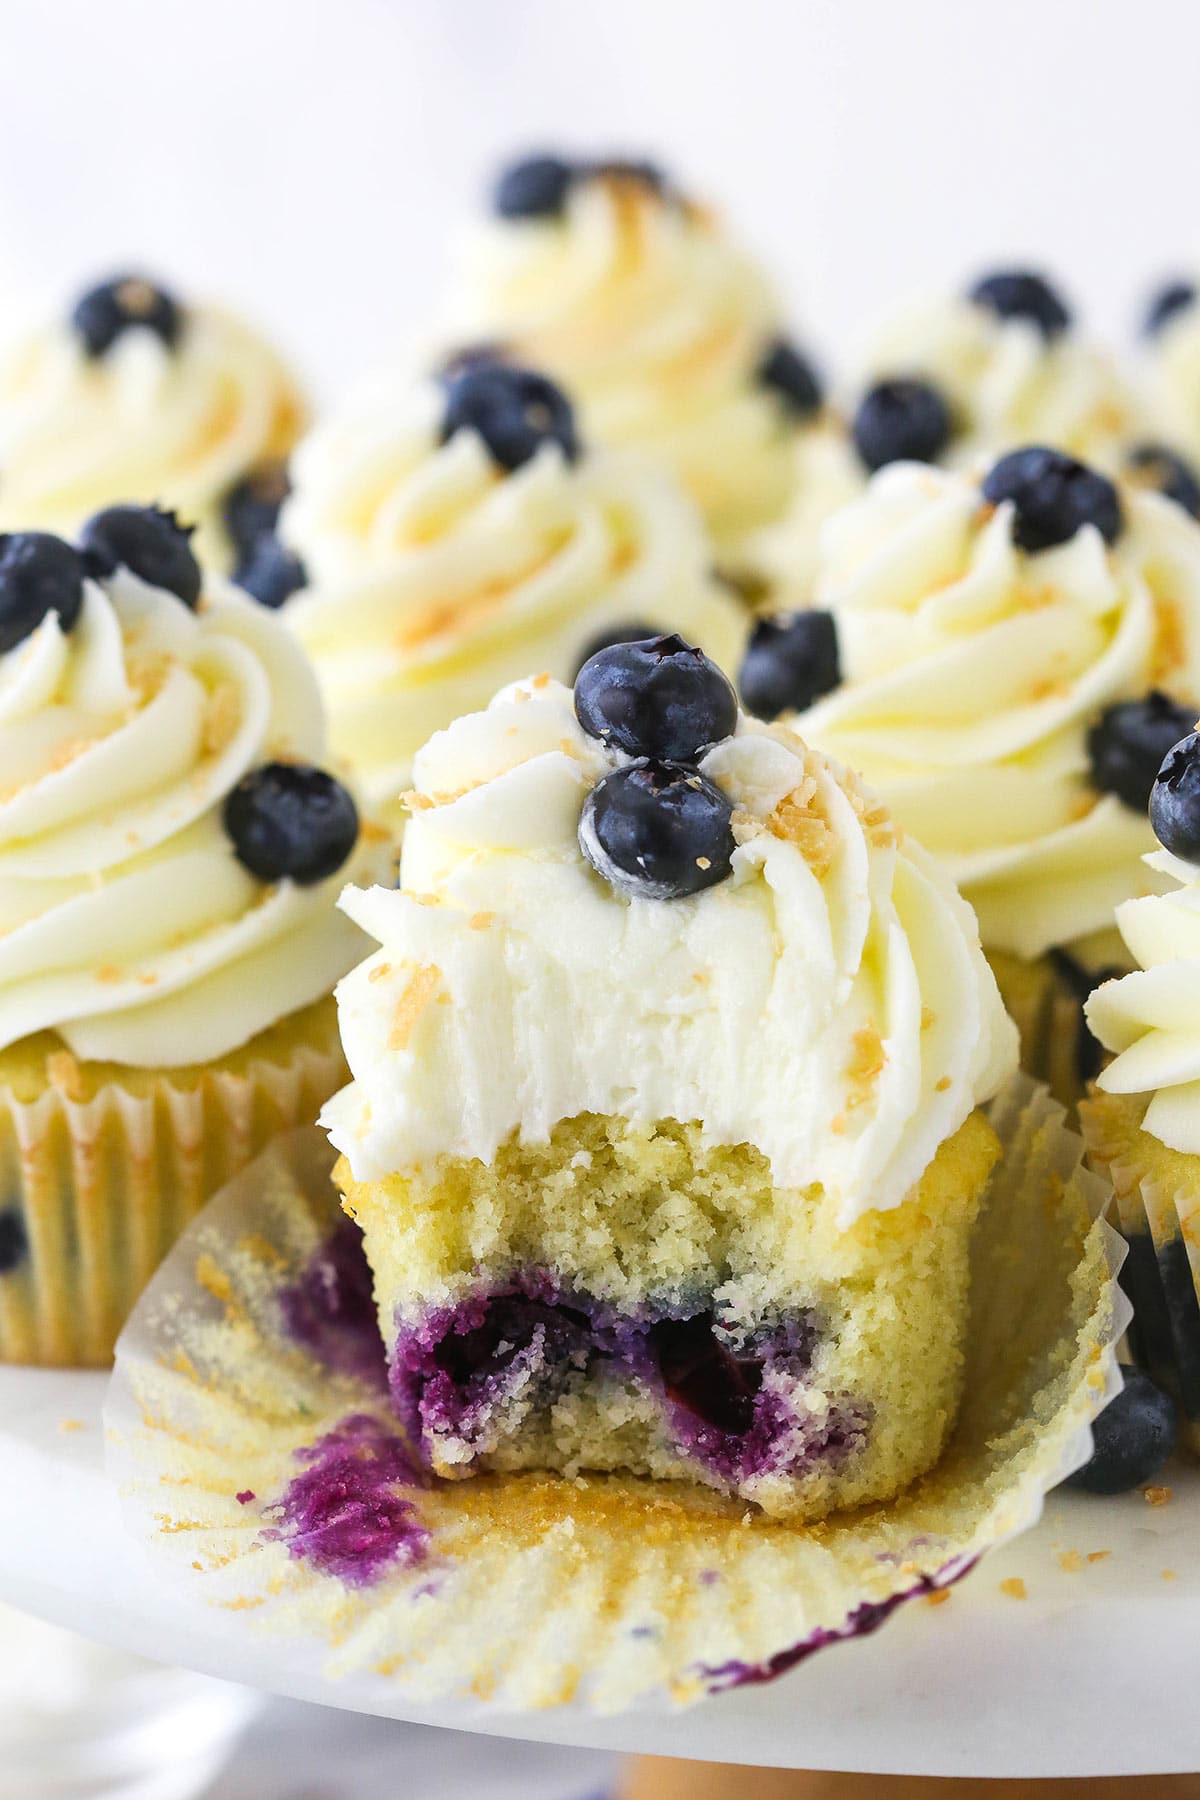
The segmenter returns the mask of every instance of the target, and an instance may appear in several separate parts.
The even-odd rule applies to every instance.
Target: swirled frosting
[[[323,425],[301,447],[294,460],[293,489],[280,529],[305,563],[311,587],[289,604],[285,613],[314,662],[328,708],[333,746],[372,804],[393,803],[410,781],[413,755],[431,733],[481,704],[532,666],[570,677],[592,639],[615,625],[634,623],[681,631],[727,669],[735,668],[745,631],[744,611],[708,571],[709,551],[699,519],[669,476],[632,455],[585,451],[573,462],[552,442],[511,473],[498,468],[477,431],[464,429],[441,442],[445,397],[433,380]]]
[[[1141,857],[1155,843],[1146,816],[1090,785],[1087,732],[1106,706],[1159,687],[1185,701],[1200,698],[1200,529],[1180,508],[1156,494],[1130,491],[1123,496],[1126,526],[1111,550],[1091,525],[1059,547],[1028,555],[1013,542],[1011,503],[989,508],[970,475],[899,463],[877,473],[862,496],[827,525],[814,600],[835,615],[844,683],[797,720],[808,740],[861,772],[905,825],[945,862],[978,913],[984,945],[1028,958],[1111,926],[1112,908],[1145,885]]]
[[[829,414],[816,426],[798,433],[793,453],[793,486],[788,506],[780,518],[746,537],[734,559],[734,567],[764,590],[766,604],[772,611],[809,605],[826,523],[841,507],[862,494],[869,474],[856,450],[846,424]]]
[[[87,516],[109,504],[137,501],[166,505],[199,530],[194,545],[212,566],[228,567],[231,551],[219,518],[222,498],[249,470],[286,454],[303,427],[306,408],[293,378],[267,343],[239,320],[213,306],[183,310],[177,340],[169,345],[147,327],[127,330],[101,355],[91,355],[69,321],[47,323],[15,343],[0,363],[0,529],[46,529],[70,536]]]
[[[171,595],[121,570],[109,580],[85,582],[81,616],[66,634],[53,612],[0,663],[0,1047],[52,1028],[78,1057],[139,1066],[175,1066],[220,1057],[328,991],[362,951],[362,938],[334,906],[337,892],[354,865],[318,885],[261,884],[240,863],[221,822],[224,800],[243,775],[263,762],[285,759],[320,762],[325,745],[316,686],[299,650],[275,618],[231,590],[208,594],[195,614]]]
[[[1150,340],[1145,365],[1150,402],[1161,435],[1179,446],[1193,462],[1200,461],[1200,304],[1194,303],[1175,309],[1155,330]]]
[[[898,839],[886,812],[785,728],[740,718],[736,733],[707,752],[698,766],[734,800],[733,875],[693,897],[668,901],[624,896],[593,872],[578,845],[580,807],[591,785],[625,759],[581,731],[568,688],[541,678],[503,690],[485,712],[460,719],[421,750],[398,890],[348,889],[341,904],[381,948],[339,985],[341,1033],[355,1081],[328,1105],[323,1119],[358,1179],[374,1179],[445,1155],[488,1159],[511,1134],[542,1143],[556,1122],[583,1112],[700,1122],[709,1142],[758,1145],[781,1186],[822,1186],[841,1223],[902,1201],[940,1146],[1013,1067],[1016,1039],[980,950],[975,919],[942,870],[913,843]]]
[[[1116,1055],[1097,1079],[1102,1090],[1118,1094],[1152,1094],[1141,1127],[1172,1149],[1193,1155],[1200,1149],[1200,869],[1161,849],[1145,858],[1152,870],[1174,885],[1169,892],[1130,899],[1117,908],[1117,924],[1137,969],[1094,990],[1084,1006],[1089,1027],[1102,1044]]]
[[[792,489],[792,427],[777,396],[756,378],[756,371],[779,326],[780,308],[761,270],[727,237],[712,212],[641,182],[605,173],[573,182],[561,216],[550,219],[489,219],[465,238],[452,316],[464,339],[501,340],[523,358],[561,380],[581,406],[585,433],[598,443],[648,450],[672,466],[698,504],[721,549],[782,511]]]
[[[884,329],[868,352],[867,369],[871,376],[918,375],[930,379],[942,390],[952,409],[956,427],[954,453],[961,462],[1023,444],[1036,443],[1060,448],[1101,468],[1116,468],[1122,451],[1145,423],[1141,406],[1111,355],[1070,327],[1049,340],[1031,319],[1003,317],[965,297],[951,297],[918,306]]]

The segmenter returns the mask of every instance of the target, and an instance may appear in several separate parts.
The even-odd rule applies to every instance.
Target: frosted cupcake
[[[1098,971],[1123,960],[1112,908],[1148,885],[1141,857],[1154,846],[1145,806],[1165,749],[1192,723],[1200,696],[1200,527],[1180,508],[1158,494],[1123,488],[1057,452],[1031,448],[1002,458],[983,478],[906,463],[884,469],[827,527],[813,610],[761,622],[741,677],[746,705],[766,717],[794,713],[807,739],[859,771],[926,847],[942,857],[979,915],[982,938],[1021,1030],[1027,1064],[1068,1096],[1078,1087],[1077,1051],[1091,1074],[1092,1041],[1079,1031],[1079,1003]]]
[[[0,1362],[103,1364],[136,1296],[191,1214],[276,1134],[310,1117],[344,1077],[330,989],[363,951],[361,937],[333,905],[344,878],[380,866],[366,855],[350,795],[320,769],[325,739],[316,685],[296,645],[274,618],[236,591],[204,584],[185,531],[155,509],[117,507],[88,521],[78,550],[45,533],[0,536],[0,1171]]]
[[[1193,468],[1200,460],[1200,291],[1192,278],[1180,277],[1162,284],[1149,299],[1142,322],[1143,360],[1150,404],[1162,436],[1187,458]]]
[[[0,362],[0,527],[74,533],[89,514],[114,502],[143,501],[171,507],[197,528],[197,547],[205,562],[226,570],[250,551],[246,533],[255,484],[279,484],[281,464],[305,425],[306,407],[295,380],[265,340],[235,317],[211,305],[186,305],[141,275],[130,273],[85,292],[68,317],[47,322],[13,345]]]
[[[323,425],[295,457],[295,490],[282,515],[281,532],[311,585],[287,604],[286,616],[313,660],[329,711],[333,749],[372,805],[391,806],[409,783],[414,753],[435,730],[485,703],[498,688],[533,667],[570,679],[596,642],[678,628],[701,643],[725,668],[736,669],[746,631],[744,608],[709,574],[709,547],[695,510],[667,473],[628,454],[594,452],[579,440],[572,408],[558,388],[538,374],[483,357],[457,364],[444,375]]]
[[[381,946],[338,989],[341,1032],[355,1080],[325,1108],[347,1207],[365,1231],[396,1405],[430,1467],[450,1478],[494,1469],[614,1470],[702,1484],[794,1518],[892,1494],[937,1458],[954,1416],[961,1382],[968,1239],[998,1142],[978,1110],[1015,1063],[1015,1037],[980,949],[974,918],[939,866],[894,831],[887,811],[787,730],[742,718],[728,683],[698,651],[669,636],[599,653],[570,688],[545,679],[518,683],[432,739],[418,757],[399,890],[347,890],[344,908]]]
[[[610,161],[583,163],[540,155],[515,164],[502,175],[493,192],[491,216],[466,239],[453,315],[464,340],[499,341],[564,384],[581,406],[584,430],[595,442],[650,451],[672,467],[701,509],[723,559],[736,551],[744,534],[780,515],[792,494],[795,436],[821,413],[821,389],[811,365],[781,335],[781,308],[761,270],[725,233],[712,211],[687,199],[653,165]]]

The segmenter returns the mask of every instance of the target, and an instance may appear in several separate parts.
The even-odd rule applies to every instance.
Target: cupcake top
[[[1136,968],[1133,973],[1099,986],[1085,1004],[1089,1029],[1115,1057],[1097,1078],[1100,1089],[1117,1094],[1151,1094],[1141,1127],[1174,1151],[1200,1153],[1200,871],[1200,737],[1192,731],[1168,753],[1151,795],[1150,816],[1162,847],[1145,858],[1147,864],[1171,886],[1168,892],[1131,899],[1117,909],[1117,923]]]
[[[1193,277],[1181,276],[1162,283],[1150,298],[1141,324],[1151,404],[1164,435],[1194,463],[1200,460],[1200,289]]]
[[[586,431],[599,442],[648,448],[670,463],[699,505],[721,549],[782,510],[792,486],[791,451],[795,429],[820,412],[821,389],[810,363],[780,336],[780,308],[761,270],[726,235],[713,212],[683,197],[652,165],[534,157],[508,168],[495,188],[490,216],[465,241],[455,314],[465,335],[502,341],[565,383],[582,407]]]
[[[314,681],[299,650],[275,618],[237,592],[203,580],[184,531],[155,509],[113,508],[88,522],[78,550],[46,533],[17,533],[0,539],[0,1048],[49,1028],[79,1057],[140,1066],[174,1066],[220,1057],[326,992],[362,951],[362,940],[333,904],[346,875],[368,871],[350,795],[317,767],[324,753],[322,716]]]
[[[358,1179],[370,1180],[447,1155],[488,1160],[510,1135],[541,1143],[558,1121],[586,1112],[701,1123],[707,1142],[757,1145],[781,1187],[822,1188],[840,1225],[902,1201],[940,1146],[1014,1066],[1015,1038],[980,950],[975,920],[941,868],[895,830],[885,809],[787,729],[746,719],[716,667],[675,636],[605,650],[587,663],[573,691],[546,676],[516,684],[430,740],[418,757],[399,890],[347,890],[343,907],[382,947],[339,986],[340,1024],[355,1081],[329,1104],[323,1119]]]
[[[285,455],[304,425],[305,405],[290,373],[262,337],[215,306],[187,306],[141,275],[126,275],[88,290],[68,316],[46,322],[12,346],[0,362],[0,525],[72,533],[91,512],[112,502],[135,500],[167,504],[199,528],[198,546],[206,560],[227,567],[232,550],[221,520],[222,502],[248,472]]]
[[[1029,958],[1110,926],[1113,906],[1143,885],[1140,857],[1153,844],[1144,809],[1164,751],[1190,724],[1200,693],[1200,527],[1162,495],[1123,487],[1053,450],[1031,448],[1003,457],[983,478],[912,464],[888,466],[828,525],[815,586],[817,612],[762,622],[742,674],[747,704],[771,715],[795,710],[806,738],[858,769],[929,849],[941,855],[978,911],[984,944]]]
[[[678,626],[728,667],[735,668],[746,628],[743,609],[709,573],[709,548],[695,510],[667,473],[627,453],[592,452],[580,440],[572,407],[562,392],[540,374],[479,356],[398,395],[387,395],[318,429],[296,453],[293,494],[281,517],[282,534],[306,569],[310,587],[290,602],[285,613],[315,663],[330,713],[333,745],[373,804],[393,803],[411,779],[412,757],[428,736],[534,665],[569,679],[596,641]]]

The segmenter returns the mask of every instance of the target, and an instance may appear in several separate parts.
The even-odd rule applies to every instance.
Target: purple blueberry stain
[[[279,1302],[288,1336],[332,1372],[357,1379],[379,1389],[386,1385],[386,1359],[378,1324],[371,1274],[363,1249],[361,1229],[351,1220],[344,1217],[312,1255],[296,1280],[279,1291]]]
[[[303,1467],[265,1514],[276,1522],[263,1534],[265,1541],[285,1543],[290,1555],[352,1587],[369,1586],[394,1567],[418,1567],[429,1555],[431,1536],[412,1494],[428,1484],[405,1441],[371,1414],[352,1414],[311,1445],[294,1452]]]
[[[245,1489],[238,1492],[235,1496],[237,1503],[242,1506],[246,1506],[252,1503],[256,1498],[255,1490]]]

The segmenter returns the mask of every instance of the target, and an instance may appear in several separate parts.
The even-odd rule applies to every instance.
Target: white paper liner
[[[369,1670],[394,1678],[416,1701],[448,1696],[511,1710],[579,1701],[606,1713],[637,1703],[686,1703],[739,1680],[768,1678],[822,1645],[875,1628],[902,1600],[958,1579],[984,1553],[1037,1521],[1045,1493],[1091,1455],[1090,1421],[1121,1385],[1114,1349],[1130,1313],[1114,1279],[1125,1245],[1100,1216],[1111,1190],[1081,1166],[1082,1145],[1046,1092],[1019,1076],[993,1108],[1007,1152],[985,1199],[973,1253],[971,1332],[964,1406],[950,1446],[936,1469],[895,1500],[804,1527],[769,1520],[697,1486],[612,1477],[496,1476],[402,1490],[426,1539],[415,1562],[393,1561],[367,1585],[350,1586],[290,1551],[272,1506],[306,1465],[299,1456],[355,1413],[393,1433],[384,1393],[367,1379],[323,1367],[284,1332],[278,1298],[327,1238],[337,1218],[329,1152],[318,1133],[296,1133],[231,1184],[170,1256],[122,1338],[107,1413],[110,1464],[134,1531],[157,1548],[170,1571],[263,1637],[264,1681],[279,1633],[326,1644],[329,1676]]]

